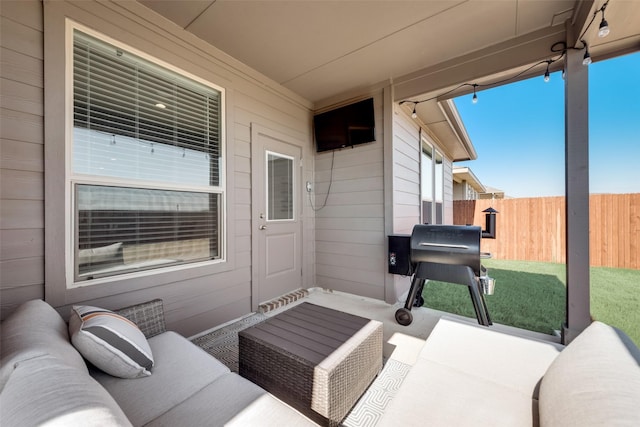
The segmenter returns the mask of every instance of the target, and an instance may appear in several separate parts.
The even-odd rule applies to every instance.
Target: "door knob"
[[[266,230],[267,228],[267,226],[265,225],[260,225],[259,228],[261,230]]]

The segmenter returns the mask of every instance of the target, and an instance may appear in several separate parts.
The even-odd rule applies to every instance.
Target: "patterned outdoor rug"
[[[390,359],[385,361],[382,371],[347,416],[342,425],[346,427],[374,427],[378,422],[388,404],[395,395],[400,386],[410,369],[409,365]],[[238,373],[238,332],[268,318],[263,314],[257,313],[199,337],[192,339],[193,343],[199,346],[222,362],[234,372]]]

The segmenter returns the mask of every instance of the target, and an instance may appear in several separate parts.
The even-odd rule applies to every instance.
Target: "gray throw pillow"
[[[151,375],[151,371],[154,361],[150,347],[144,335],[133,322],[111,311],[95,307],[85,306],[73,306],[69,322],[69,332],[72,344],[87,360],[101,370],[111,375],[122,378],[137,378]]]

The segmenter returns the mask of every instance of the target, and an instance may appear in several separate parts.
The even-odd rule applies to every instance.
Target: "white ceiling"
[[[183,1],[161,0],[140,0],[147,6],[183,28],[307,99],[316,102],[360,88],[403,77],[496,45],[514,40],[537,31],[541,33],[563,24],[574,12],[575,0],[371,0],[367,1],[293,0],[191,0]],[[628,27],[627,33],[637,34],[640,27],[640,0],[612,0],[605,13],[612,28],[611,39],[622,36],[622,26]],[[592,14],[605,1],[595,2],[586,17],[590,19]]]
[[[188,31],[313,103],[317,109],[364,89],[394,81],[395,100],[424,99],[436,96],[466,82],[491,83],[516,73],[542,60],[553,57],[550,47],[554,42],[567,40],[566,27],[578,37],[606,0],[290,0],[138,0],[143,4]],[[594,60],[640,49],[640,0],[610,0],[605,12],[612,32],[605,40],[596,36],[601,14],[597,15],[585,37]],[[462,129],[456,129],[442,110],[447,108],[440,98],[417,105],[418,116],[443,143],[452,147],[449,155],[454,159],[475,158],[475,152],[459,145]],[[528,75],[544,73],[543,65],[532,70]],[[453,93],[458,96],[471,88],[467,87]],[[403,108],[411,109],[413,104],[405,104]]]

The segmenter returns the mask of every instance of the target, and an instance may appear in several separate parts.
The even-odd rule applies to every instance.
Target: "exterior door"
[[[256,310],[259,304],[300,288],[302,284],[302,262],[300,181],[301,177],[300,162],[301,148],[293,143],[289,137],[254,124],[252,128],[252,263],[252,309]]]

